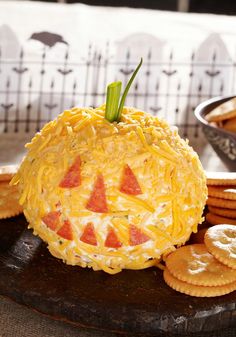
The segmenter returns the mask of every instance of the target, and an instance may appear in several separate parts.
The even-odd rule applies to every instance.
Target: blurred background
[[[217,1],[209,0],[118,0],[83,0],[79,1],[71,0],[43,0],[46,2],[74,3],[83,3],[88,5],[105,6],[124,6],[136,8],[145,8],[162,10],[175,11],[180,11],[200,13],[212,13],[219,14],[236,15],[236,2],[228,0],[224,1],[216,0]]]
[[[98,106],[104,103],[107,83],[120,80],[125,84],[142,56],[143,65],[130,91],[126,104],[137,107],[167,120],[170,124],[178,127],[181,136],[189,139],[190,143],[199,154],[206,169],[214,160],[216,169],[222,166],[205,139],[194,115],[194,110],[199,103],[216,96],[224,96],[236,94],[236,26],[235,22],[236,2],[229,1],[191,0],[84,0],[79,2],[70,0],[56,1],[0,1],[0,164],[19,162],[24,154],[23,146],[45,123],[54,118],[63,110],[76,106]]]

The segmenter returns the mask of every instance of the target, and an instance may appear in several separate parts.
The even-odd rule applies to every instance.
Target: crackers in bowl
[[[205,117],[208,122],[212,123],[216,123],[216,127],[221,127],[228,131],[232,132],[236,132],[236,99],[235,97],[221,104],[215,108],[209,113]]]
[[[12,178],[17,171],[17,166],[15,165],[7,165],[9,166],[4,166],[0,167],[0,219],[2,219],[12,217],[18,215],[23,212],[22,211],[22,207],[19,203],[19,192],[17,187],[15,186],[10,186],[9,183]]]

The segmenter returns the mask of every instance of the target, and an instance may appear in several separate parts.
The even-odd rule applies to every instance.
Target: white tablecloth
[[[200,154],[205,168],[208,168],[209,153],[212,160],[216,160],[215,169],[223,169],[212,150],[205,150],[206,142],[197,124],[193,111],[197,104],[213,96],[228,95],[235,92],[236,76],[235,56],[236,44],[236,18],[232,17],[202,14],[191,14],[139,9],[94,7],[78,4],[68,5],[48,3],[1,1],[0,6],[0,138],[0,163],[19,161],[21,157],[22,144],[29,140],[36,130],[40,129],[44,123],[57,115],[64,109],[77,105],[81,106],[90,105],[96,106],[104,102],[107,83],[119,79],[125,83],[142,55],[144,62],[136,81],[129,93],[127,105],[133,105],[167,119],[170,123],[178,126],[181,135],[188,138],[191,144]],[[10,143],[5,143],[10,137]]]

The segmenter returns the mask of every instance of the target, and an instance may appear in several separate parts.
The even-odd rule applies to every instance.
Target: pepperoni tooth
[[[95,182],[94,187],[86,206],[87,209],[93,211],[93,212],[104,213],[108,212],[108,208],[106,198],[106,194],[104,180],[102,174],[98,174],[97,178]]]
[[[57,234],[65,239],[69,240],[73,240],[73,235],[70,221],[69,220],[65,220],[63,225],[57,232]]]
[[[105,242],[105,247],[114,248],[120,248],[122,245],[117,236],[114,230],[115,229],[110,228],[107,235]]]
[[[121,180],[120,191],[127,194],[132,195],[137,195],[142,194],[142,191],[140,186],[136,177],[131,169],[127,163],[124,168],[123,175]]]
[[[81,165],[81,160],[79,155],[75,160],[73,164],[68,170],[61,182],[60,181],[59,187],[64,188],[71,188],[78,187],[81,183],[80,169]]]
[[[130,225],[130,245],[133,246],[141,244],[146,242],[150,240],[150,237],[143,233],[140,229],[133,225]]]
[[[52,211],[43,217],[42,220],[46,225],[46,226],[52,230],[56,230],[60,223],[60,218],[61,212],[59,211]]]
[[[88,223],[85,228],[83,233],[80,238],[80,240],[88,244],[95,246],[97,246],[97,241],[93,224],[92,223]]]

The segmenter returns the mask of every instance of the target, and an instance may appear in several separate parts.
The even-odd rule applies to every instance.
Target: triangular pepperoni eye
[[[88,244],[92,245],[97,246],[97,241],[93,224],[92,223],[88,223],[84,229],[83,233],[80,238],[80,240]]]
[[[130,225],[130,245],[133,246],[141,244],[146,242],[150,240],[150,237],[149,237],[140,230],[140,229],[133,225]]]
[[[60,215],[61,215],[60,211],[54,211],[50,212],[42,218],[42,220],[46,225],[46,226],[52,230],[56,230],[60,223]]]
[[[127,163],[124,168],[123,175],[121,180],[120,191],[127,194],[132,195],[137,195],[142,194],[142,191],[137,179],[135,175]]]
[[[93,211],[93,212],[104,213],[108,212],[108,208],[106,198],[106,194],[104,180],[102,174],[98,174],[97,178],[95,182],[94,187],[86,206],[87,209]]]
[[[80,174],[81,160],[79,155],[75,160],[73,164],[68,170],[61,182],[60,181],[59,187],[64,188],[71,188],[78,187],[81,183],[81,176]]]
[[[122,245],[117,236],[114,230],[115,229],[110,228],[107,235],[105,242],[105,247],[114,248],[120,248]]]
[[[73,240],[73,235],[71,225],[72,224],[68,221],[70,220],[65,220],[63,225],[62,226],[57,232],[57,234],[65,239],[69,240]]]

